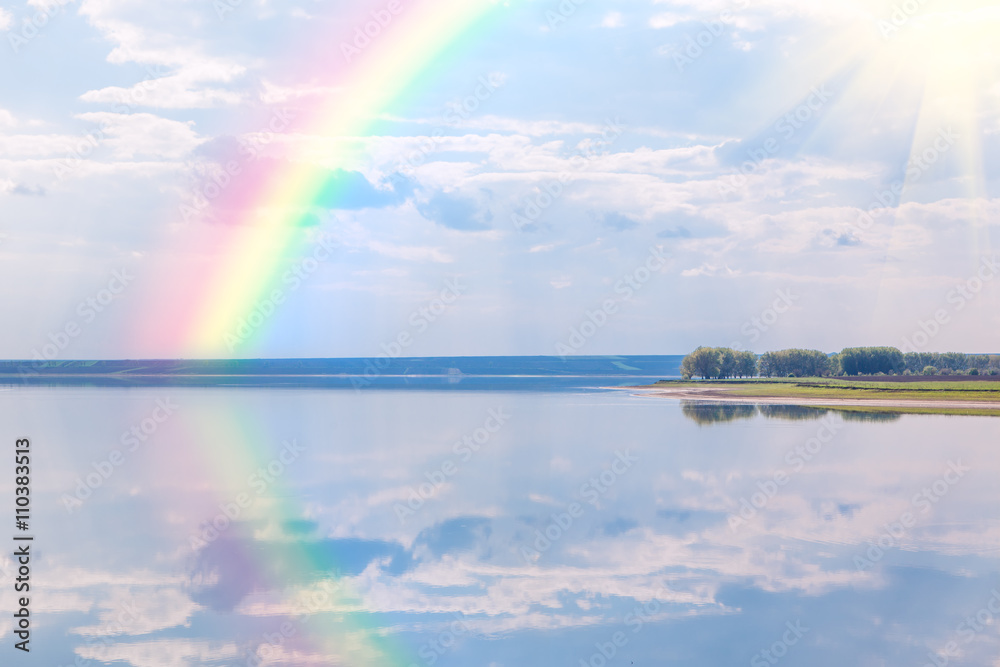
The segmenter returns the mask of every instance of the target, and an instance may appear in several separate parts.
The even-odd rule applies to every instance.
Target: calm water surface
[[[1000,419],[932,416],[876,416],[790,408],[695,405],[613,391],[561,387],[535,391],[519,390],[158,388],[17,388],[0,392],[0,426],[10,450],[16,437],[32,438],[32,651],[28,657],[13,650],[14,565],[9,548],[1,559],[0,663],[34,665],[358,665],[523,667],[561,665],[995,665],[1000,648],[1000,462]],[[13,454],[0,475],[9,539],[13,534]]]

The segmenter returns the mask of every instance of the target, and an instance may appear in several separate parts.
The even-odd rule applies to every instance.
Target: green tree
[[[901,373],[907,366],[902,352],[895,347],[860,347],[856,348],[845,348],[840,354],[840,364],[845,375],[872,375],[878,373],[892,374]]]
[[[718,354],[720,365],[719,371],[717,376],[719,379],[735,377],[735,367],[736,359],[735,352],[729,348],[715,348],[716,353]]]
[[[942,369],[947,369],[953,371],[963,370],[970,365],[967,360],[967,355],[955,352],[940,353],[938,366]]]
[[[768,352],[761,356],[759,364],[759,372],[761,376],[770,377],[822,377],[830,374],[832,367],[829,356],[821,351],[815,350],[789,349],[772,352]]]
[[[760,356],[758,364],[758,372],[760,376],[770,378],[778,374],[779,370],[776,355],[771,352],[767,352]]]
[[[840,354],[834,354],[829,356],[828,360],[829,370],[831,375],[839,376],[844,374],[841,356]]]
[[[742,351],[737,353],[737,375],[742,378],[747,377],[754,377],[757,375],[758,363],[757,355],[750,351]]]
[[[720,356],[717,350],[713,348],[704,347],[700,347],[682,359],[681,370],[682,374],[688,378],[695,377],[700,377],[707,379],[718,377],[721,370],[721,361]]]

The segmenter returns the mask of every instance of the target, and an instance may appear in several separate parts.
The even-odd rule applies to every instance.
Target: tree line
[[[716,348],[700,347],[683,358],[681,365],[681,374],[687,379],[694,377],[701,377],[705,379],[721,379],[753,377],[757,375],[758,363],[757,354],[747,351],[737,351],[730,348]]]
[[[960,373],[978,371],[973,374],[997,374],[996,371],[1000,371],[1000,355],[973,355],[951,352],[949,353],[908,353],[904,355],[905,372],[909,371],[912,374]]]
[[[894,347],[847,347],[839,353],[829,354],[818,350],[790,349],[768,352],[759,356],[752,352],[723,348],[700,347],[683,358],[680,370],[683,378],[724,379],[762,377],[822,377],[833,376],[882,375],[1000,374],[1000,355],[972,355],[961,353],[904,353]]]

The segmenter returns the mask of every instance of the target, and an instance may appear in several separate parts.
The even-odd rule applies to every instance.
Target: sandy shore
[[[688,387],[675,389],[646,387],[617,387],[631,391],[642,396],[661,396],[667,398],[705,402],[794,405],[828,407],[939,408],[1000,410],[1000,401],[931,400],[923,399],[823,398],[782,396],[768,397],[749,397],[732,395],[733,389],[715,387],[709,388]]]

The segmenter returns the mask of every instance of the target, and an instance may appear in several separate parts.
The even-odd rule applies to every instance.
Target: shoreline
[[[737,394],[738,388],[706,387],[686,387],[670,388],[651,386],[611,387],[606,388],[632,391],[634,396],[652,396],[708,403],[791,405],[825,408],[860,408],[940,410],[978,410],[994,412],[1000,417],[1000,400],[988,401],[915,398],[866,398],[820,397],[781,395],[746,396]]]

